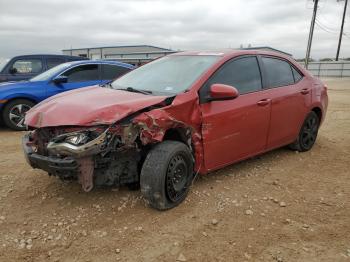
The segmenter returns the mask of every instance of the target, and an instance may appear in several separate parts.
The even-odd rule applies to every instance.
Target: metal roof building
[[[82,48],[66,49],[62,50],[63,54],[68,55],[78,56],[85,57],[92,59],[105,59],[114,60],[127,63],[134,65],[141,65],[149,62],[157,58],[170,54],[178,52],[173,50],[149,45],[128,45],[124,46],[108,46],[102,47]],[[285,55],[292,56],[292,55],[283,51],[267,46],[262,46],[258,47],[239,48],[242,49],[256,49],[279,52]]]
[[[177,52],[170,49],[163,48],[149,45],[132,45],[128,46],[110,46],[102,47],[84,48],[66,49],[62,50],[63,54],[76,56],[87,57],[91,59],[106,59],[115,60],[135,65],[140,65],[148,62],[162,56]]]

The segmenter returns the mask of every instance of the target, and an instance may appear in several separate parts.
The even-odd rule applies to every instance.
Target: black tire
[[[183,143],[176,141],[164,141],[150,150],[143,164],[140,177],[141,192],[145,198],[153,208],[160,210],[166,210],[174,207],[178,205],[186,198],[193,178],[193,168],[194,160],[189,147]]]
[[[12,101],[11,101],[7,104],[5,106],[2,113],[3,120],[5,125],[10,128],[17,131],[22,131],[27,129],[23,123],[25,113],[31,108],[34,106],[34,103],[28,100],[24,99],[17,99]]]
[[[138,182],[134,182],[136,183],[130,183],[126,184],[126,185],[130,191],[136,191],[140,189],[140,183]]]
[[[288,146],[293,150],[295,150],[300,152],[304,152],[310,150],[313,146],[316,140],[318,132],[320,121],[320,120],[317,114],[313,111],[311,111],[307,116],[302,126],[298,136],[296,140],[291,144]]]

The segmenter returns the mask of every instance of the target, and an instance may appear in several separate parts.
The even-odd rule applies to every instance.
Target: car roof
[[[80,58],[85,60],[89,58],[87,58],[76,56],[65,55],[55,54],[31,54],[27,55],[23,55],[15,56],[11,59],[16,58],[20,58],[24,57],[28,58],[33,57],[54,57],[71,58],[75,58],[73,59]]]
[[[216,50],[210,50],[188,51],[180,52],[172,54],[168,55],[170,56],[174,56],[189,55],[195,56],[206,55],[218,56],[224,58],[237,56],[242,55],[266,55],[275,56],[287,59],[287,60],[291,60],[292,57],[277,51],[270,51],[258,49],[220,49]]]
[[[134,68],[134,66],[129,64],[116,61],[104,60],[83,60],[79,61],[70,61],[65,63],[73,65],[86,64],[104,64],[115,65],[132,69]]]

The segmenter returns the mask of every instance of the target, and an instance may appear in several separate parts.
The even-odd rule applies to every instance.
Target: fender
[[[16,94],[11,94],[2,98],[3,103],[0,103],[0,110],[9,102],[16,99],[26,99],[31,101],[37,104],[39,101],[40,100],[36,97],[32,95],[24,93],[20,93]]]

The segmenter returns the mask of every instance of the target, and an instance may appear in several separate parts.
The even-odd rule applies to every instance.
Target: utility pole
[[[318,4],[319,0],[313,0],[314,2],[313,14],[311,23],[310,28],[308,42],[306,54],[305,63],[305,67],[307,70],[309,61],[311,48],[313,35],[315,23],[316,16],[317,12]]]
[[[338,61],[339,57],[339,55],[341,44],[343,32],[343,29],[345,21],[346,12],[348,0],[345,0],[343,15],[341,29],[339,37],[337,52],[336,57],[336,61]]]

